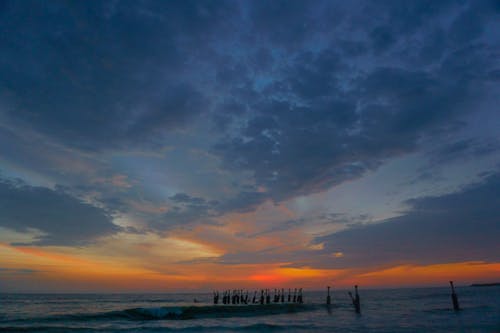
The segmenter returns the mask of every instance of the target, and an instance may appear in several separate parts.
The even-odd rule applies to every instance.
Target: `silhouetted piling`
[[[451,288],[452,292],[451,295],[453,306],[454,311],[460,311],[460,308],[457,295],[455,291],[455,290],[454,286],[453,281],[449,281]]]
[[[327,294],[326,303],[327,305],[331,305],[330,287],[331,286],[327,286]]]
[[[213,302],[214,304],[218,304],[219,297],[219,293],[218,291],[214,291],[213,294]]]
[[[350,296],[356,313],[360,314],[361,312],[360,299],[358,291],[358,287],[359,286],[355,285],[355,294],[354,298],[351,292],[348,292],[349,296]]]

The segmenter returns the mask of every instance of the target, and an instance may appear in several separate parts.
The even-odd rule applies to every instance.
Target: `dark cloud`
[[[249,100],[234,96],[235,100],[252,111],[243,116],[237,127],[229,127],[227,134],[214,148],[214,152],[221,157],[226,168],[232,170],[247,170],[253,174],[256,185],[266,189],[259,199],[279,201],[324,190],[348,180],[358,178],[381,165],[388,159],[417,151],[421,138],[450,129],[450,124],[459,121],[481,101],[481,92],[491,77],[491,70],[497,62],[491,55],[493,44],[478,42],[484,30],[478,28],[476,33],[456,31],[463,39],[446,42],[437,54],[433,45],[442,44],[444,31],[454,29],[441,16],[448,14],[458,15],[453,21],[472,10],[478,14],[468,17],[478,26],[482,27],[493,19],[495,13],[487,3],[477,6],[453,2],[427,3],[413,2],[403,5],[391,1],[376,5],[367,5],[365,9],[371,13],[365,25],[358,25],[365,33],[366,39],[357,37],[349,45],[348,32],[338,40],[332,38],[327,46],[291,52],[282,65],[275,65],[271,82],[264,87],[263,93]],[[367,66],[361,61],[353,62],[345,47],[355,45],[354,54],[362,54],[364,49],[370,49],[375,53]],[[393,64],[389,66],[380,53],[385,53],[392,49]],[[321,29],[314,28],[312,34],[321,35]],[[304,11],[300,15],[309,16],[311,11]],[[353,14],[352,19],[361,19]]]
[[[497,140],[480,140],[471,138],[467,138],[445,144],[436,149],[431,150],[428,155],[430,164],[426,168],[432,168],[433,166],[437,166],[464,160],[478,158],[499,152],[500,150],[500,142]]]
[[[389,159],[417,151],[422,138],[433,133],[452,133],[451,125],[474,112],[484,93],[490,93],[499,68],[497,34],[488,30],[494,23],[499,11],[494,1],[426,1],[365,2],[321,1],[310,3],[303,1],[233,1],[49,2],[4,2],[0,16],[2,55],[0,62],[0,136],[9,138],[9,143],[0,144],[3,155],[32,164],[43,159],[27,148],[17,149],[27,129],[52,139],[56,146],[95,151],[80,160],[106,164],[108,156],[99,155],[103,150],[126,149],[137,146],[153,147],[179,144],[178,150],[209,149],[221,166],[221,175],[246,173],[245,182],[253,185],[248,190],[237,184],[225,194],[213,194],[221,202],[180,194],[171,197],[172,208],[151,225],[157,228],[209,222],[227,212],[248,212],[267,200],[276,202],[325,190],[373,171]],[[140,194],[127,194],[79,179],[69,183],[76,192],[101,192],[97,199],[113,213],[130,213],[126,198]],[[168,142],[164,134],[188,127],[197,120],[212,123],[211,132],[184,130],[190,141]],[[185,165],[186,178],[196,168]],[[54,170],[54,161],[42,163]],[[109,172],[106,165],[97,172]]]
[[[457,116],[462,111],[459,106],[466,94],[463,86],[447,82],[421,71],[412,71],[399,68],[380,68],[357,81],[356,94],[346,95],[342,98],[322,97],[327,96],[327,92],[314,96],[298,87],[292,89],[300,92],[299,98],[305,98],[309,103],[303,106],[274,99],[262,100],[255,108],[255,116],[242,128],[240,136],[226,138],[215,147],[216,151],[224,160],[226,167],[233,169],[244,169],[252,171],[258,185],[268,189],[267,197],[277,201],[299,195],[325,190],[346,180],[357,178],[380,165],[384,159],[414,151],[419,137],[427,131],[446,123],[451,116]],[[322,76],[333,71],[328,69],[330,62],[326,61],[324,70],[317,70]],[[315,84],[312,78],[310,83],[304,83],[309,88]]]
[[[216,218],[231,212],[237,212],[242,213],[251,211],[266,200],[266,196],[262,193],[253,191],[243,191],[232,197],[225,200],[209,200],[199,197],[194,197],[184,193],[178,193],[168,198],[173,204],[167,211],[159,217],[155,217],[151,224],[154,229],[163,231],[175,228],[190,228],[197,224],[220,225]]]
[[[173,204],[168,210],[168,211],[155,219],[152,223],[153,228],[163,231],[175,228],[191,228],[194,224],[199,224],[220,225],[214,218],[221,215],[218,211],[219,202],[215,200],[206,200],[200,197],[193,197],[185,193],[178,193],[168,198]]]
[[[332,2],[318,2],[314,7],[309,3],[298,0],[278,0],[270,2],[246,2],[248,9],[252,36],[259,42],[263,43],[267,42],[273,45],[286,48],[288,50],[297,48],[304,43],[310,41],[318,32],[329,31],[333,31],[341,21],[344,13]]]
[[[236,195],[229,199],[223,202],[219,206],[219,213],[238,212],[242,213],[246,212],[251,211],[267,199],[267,195],[264,193],[256,191],[241,191]]]
[[[372,42],[372,48],[376,51],[374,52],[379,52],[384,51],[393,45],[396,41],[393,33],[391,27],[387,26],[379,26],[375,28],[370,32],[370,38]]]
[[[455,141],[444,143],[440,143],[437,147],[429,148],[429,151],[425,154],[427,161],[424,165],[418,168],[416,176],[410,182],[401,184],[405,186],[412,186],[419,182],[442,181],[446,180],[446,175],[443,171],[451,165],[455,165],[481,159],[490,156],[495,156],[500,150],[500,143],[497,139],[485,138],[480,139],[476,138],[463,138]],[[431,142],[435,141],[431,139]]]
[[[114,224],[110,215],[104,210],[81,201],[64,192],[41,187],[33,187],[20,182],[16,182],[5,180],[0,180],[0,226],[20,232],[27,232],[31,229],[37,229],[44,234],[37,237],[33,242],[25,245],[44,245],[77,246],[85,245],[101,237],[117,233],[121,228]]]
[[[487,177],[481,183],[469,186],[459,192],[436,197],[424,197],[407,201],[408,211],[401,216],[389,219],[376,224],[363,225],[326,236],[316,238],[314,242],[325,244],[321,255],[325,255],[342,252],[343,256],[335,258],[324,264],[330,267],[368,267],[403,263],[428,264],[447,262],[479,261],[499,261],[500,246],[497,238],[500,233],[500,174],[496,173]]]
[[[12,2],[5,3],[1,15],[0,25],[3,58],[0,64],[0,74],[3,78],[0,88],[0,96],[7,107],[4,111],[11,121],[37,129],[70,145],[91,150],[128,144],[143,144],[163,131],[168,131],[186,125],[187,121],[208,108],[192,77],[188,79],[186,75],[195,65],[192,43],[200,50],[208,46],[208,38],[215,29],[228,21],[220,18],[229,16],[233,7],[219,2],[175,1],[161,4],[153,2],[130,3],[118,2],[86,2],[76,3],[54,2],[47,4],[36,2]]]
[[[179,203],[191,204],[196,205],[201,205],[205,204],[206,201],[202,198],[198,197],[192,197],[187,194],[183,193],[176,193],[176,194],[170,197],[169,199],[174,202]]]
[[[29,275],[38,273],[43,271],[37,270],[24,268],[24,269],[5,268],[4,268],[0,267],[0,272],[2,272],[4,274],[15,275],[22,274],[24,275],[25,274]]]

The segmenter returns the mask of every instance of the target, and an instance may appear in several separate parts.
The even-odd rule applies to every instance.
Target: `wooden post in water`
[[[358,292],[358,287],[359,286],[355,285],[355,309],[358,314],[361,313],[360,298]]]
[[[352,301],[356,313],[360,314],[361,312],[360,299],[358,291],[358,287],[359,286],[355,285],[355,294],[354,298],[351,292],[348,292],[349,295]]]
[[[453,286],[453,281],[449,281],[452,291],[451,295],[453,306],[454,311],[459,311],[460,309],[457,295],[455,291],[454,284]]]

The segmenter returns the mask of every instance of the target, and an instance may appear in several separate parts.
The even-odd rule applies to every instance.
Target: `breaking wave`
[[[193,306],[133,308],[123,310],[98,313],[87,313],[69,314],[50,316],[38,318],[32,318],[31,320],[47,322],[60,321],[115,320],[181,320],[209,318],[248,317],[255,316],[279,314],[292,313],[315,310],[320,305],[304,304],[271,304],[267,305],[227,305]],[[9,320],[8,322],[17,321],[15,320]]]

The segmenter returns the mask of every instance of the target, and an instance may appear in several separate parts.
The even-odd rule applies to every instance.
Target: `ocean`
[[[332,290],[332,306],[326,307],[326,291],[304,291],[304,304],[236,305],[212,305],[212,293],[200,294],[187,293],[143,294],[0,294],[0,332],[214,332],[429,332],[500,332],[500,287],[456,287],[462,311],[453,312],[449,288],[431,288],[368,290],[360,288],[361,314],[356,314],[346,290]]]

